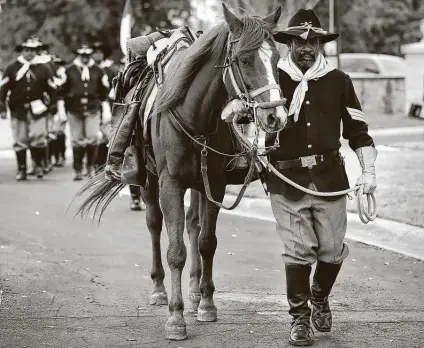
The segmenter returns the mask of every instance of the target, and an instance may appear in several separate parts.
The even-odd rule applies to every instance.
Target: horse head
[[[259,125],[265,132],[270,133],[278,132],[286,126],[288,114],[281,93],[281,89],[278,84],[277,65],[279,57],[279,52],[276,47],[272,34],[282,14],[281,7],[277,8],[275,12],[263,18],[248,16],[238,17],[228,10],[223,3],[223,11],[225,20],[229,27],[229,32],[227,44],[227,52],[224,65],[223,80],[230,97],[239,98],[245,101],[247,106],[253,110],[253,121]]]

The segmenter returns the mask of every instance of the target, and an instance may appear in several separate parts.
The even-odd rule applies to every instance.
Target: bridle
[[[256,116],[256,111],[258,107],[265,109],[285,105],[285,99],[268,102],[258,102],[253,99],[268,90],[277,89],[281,93],[281,87],[277,84],[271,84],[260,87],[252,91],[248,91],[241,72],[239,58],[234,53],[233,45],[240,40],[238,38],[232,41],[231,32],[228,37],[227,46],[227,51],[223,66],[216,66],[216,68],[223,68],[223,78],[224,86],[228,74],[229,77],[236,94],[233,98],[238,98],[244,101],[246,108],[252,110],[253,117],[252,121],[255,123],[257,132],[254,145],[247,150],[243,152],[235,154],[227,154],[219,151],[209,146],[209,136],[198,134],[194,134],[178,112],[176,109],[169,109],[170,117],[178,126],[192,141],[195,147],[201,147],[201,173],[207,199],[219,207],[227,210],[231,210],[237,207],[241,200],[245,191],[251,182],[253,178],[257,164],[258,148],[258,119]],[[208,150],[222,156],[233,158],[247,156],[250,158],[250,165],[242,187],[234,203],[229,207],[224,205],[220,202],[214,200],[212,196],[207,170],[207,160]],[[235,75],[235,70],[238,75],[241,86],[240,88]],[[276,142],[271,148],[278,146],[278,139]]]
[[[250,91],[248,91],[241,72],[240,65],[240,58],[234,54],[234,44],[238,42],[240,38],[233,38],[231,33],[229,33],[227,43],[227,54],[223,66],[216,66],[224,69],[223,76],[224,86],[228,75],[232,86],[236,94],[236,97],[243,101],[245,104],[246,109],[249,109],[253,111],[253,120],[249,114],[250,121],[256,122],[256,111],[258,107],[264,109],[274,108],[280,106],[284,106],[286,99],[281,99],[276,101],[264,102],[258,102],[254,100],[255,97],[267,91],[275,89],[278,90],[281,96],[281,87],[277,84],[269,84]],[[241,89],[235,76],[235,72],[236,72],[241,85]]]

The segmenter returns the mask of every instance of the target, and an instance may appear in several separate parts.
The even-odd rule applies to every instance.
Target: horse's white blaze
[[[265,66],[268,84],[277,84],[273,71],[271,60],[273,52],[268,42],[263,42],[259,50],[259,56]],[[285,124],[287,120],[287,114],[286,109],[282,106],[277,106],[276,109],[276,117],[280,119],[283,124]],[[270,89],[270,101],[277,101],[281,99],[280,92],[278,89]]]
[[[277,84],[274,74],[271,62],[271,57],[272,59],[273,52],[268,42],[263,42],[259,50],[259,56],[264,65],[266,70],[267,84],[273,85]],[[270,101],[276,101],[281,99],[279,91],[276,89],[271,89],[269,90],[270,94]]]

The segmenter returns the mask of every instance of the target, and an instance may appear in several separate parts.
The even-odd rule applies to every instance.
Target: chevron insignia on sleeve
[[[359,121],[366,122],[364,115],[364,114],[361,110],[347,107],[346,108],[352,119]]]

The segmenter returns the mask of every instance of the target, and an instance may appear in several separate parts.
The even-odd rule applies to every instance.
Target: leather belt
[[[340,158],[338,149],[331,152],[320,155],[313,155],[300,157],[297,159],[279,161],[272,163],[277,169],[281,169],[298,168],[306,167],[310,169],[315,166],[323,162],[331,160],[335,158]]]

